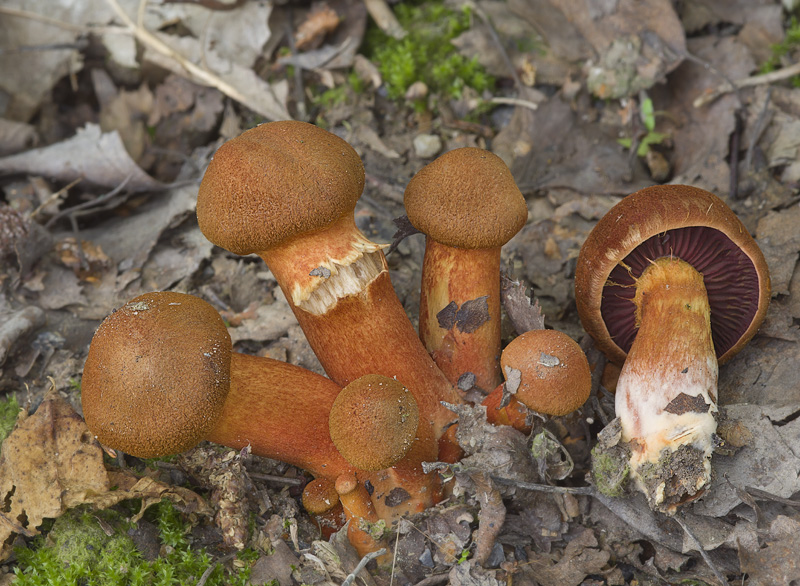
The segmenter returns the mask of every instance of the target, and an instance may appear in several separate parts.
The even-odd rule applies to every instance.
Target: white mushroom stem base
[[[651,508],[672,513],[678,505],[700,495],[710,479],[716,427],[718,364],[712,340],[709,303],[702,275],[684,261],[672,258],[662,258],[653,262],[637,280],[635,298],[638,332],[621,372],[616,393],[616,412],[621,424],[621,440],[630,447],[630,475],[649,500]]]

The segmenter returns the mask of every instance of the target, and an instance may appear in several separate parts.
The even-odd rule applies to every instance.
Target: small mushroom
[[[505,163],[493,153],[482,149],[467,147],[448,152],[427,165],[412,178],[405,189],[404,202],[410,223],[426,235],[420,304],[420,336],[437,364],[454,384],[467,372],[474,374],[476,385],[488,391],[496,387],[502,380],[499,363],[500,351],[500,248],[519,231],[527,220],[526,202]]]
[[[395,378],[408,386],[416,400],[422,417],[433,424],[437,439],[454,416],[440,402],[460,402],[460,396],[427,354],[393,289],[381,245],[369,241],[355,226],[354,209],[365,184],[364,168],[356,152],[344,140],[311,124],[293,121],[267,123],[247,131],[221,146],[209,165],[199,189],[197,211],[200,229],[210,241],[238,255],[256,253],[266,262],[286,296],[310,344],[329,376],[342,387],[366,374],[380,374]]]
[[[530,426],[526,424],[525,410],[522,405],[536,412],[553,416],[564,416],[580,408],[588,398],[591,390],[591,373],[587,358],[578,344],[566,334],[560,331],[543,329],[525,332],[510,342],[502,352],[501,364],[508,380],[505,384],[510,384],[512,379],[516,388],[505,408],[500,406],[505,385],[499,386],[481,403],[487,407],[487,418],[490,423],[508,424],[526,433],[530,431]]]
[[[204,439],[238,449],[250,445],[254,454],[280,460],[333,480],[353,468],[337,452],[328,432],[328,413],[341,388],[327,378],[297,366],[275,360],[232,352],[231,340],[222,318],[212,306],[196,297],[171,291],[141,295],[107,317],[95,332],[84,368],[81,398],[86,425],[102,444],[139,457],[160,457],[188,450]]]
[[[345,521],[343,508],[333,480],[321,477],[309,482],[304,488],[301,499],[305,509],[317,523],[323,538],[327,539],[344,525]]]
[[[718,366],[740,351],[755,334],[766,313],[770,296],[770,281],[765,258],[743,224],[721,199],[701,189],[683,185],[665,185],[646,188],[624,198],[597,223],[580,251],[576,268],[575,289],[577,306],[583,326],[610,360],[622,365],[614,399],[624,441],[630,449],[630,474],[653,508],[667,512],[703,493],[709,481],[716,426]]]
[[[376,551],[384,547],[385,541],[382,536],[375,536],[376,524],[380,521],[368,492],[362,483],[358,481],[355,475],[350,473],[346,473],[339,476],[335,482],[335,488],[339,496],[346,517],[348,521],[348,539],[362,557],[368,553]]]
[[[337,397],[331,409],[329,421],[332,440],[343,457],[358,470],[358,478],[369,481],[374,488],[372,499],[379,518],[390,521],[405,515],[416,513],[436,504],[441,496],[441,483],[437,473],[425,474],[422,468],[422,461],[436,461],[437,445],[428,422],[420,420],[416,403],[408,389],[396,380],[378,375],[366,375],[347,385]]]

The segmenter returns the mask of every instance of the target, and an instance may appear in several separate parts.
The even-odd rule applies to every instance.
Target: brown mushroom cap
[[[452,247],[471,249],[500,247],[513,237],[525,224],[528,212],[525,200],[504,161],[489,151],[477,148],[467,147],[452,150],[437,158],[418,172],[409,182],[405,191],[404,200],[407,215],[413,226],[438,242]]]
[[[520,371],[521,378],[515,397],[529,408],[540,413],[557,416],[565,415],[578,409],[589,397],[591,386],[591,374],[587,358],[578,344],[566,334],[555,330],[531,330],[515,338],[503,351],[501,357],[501,367],[508,378],[508,368]]]
[[[214,244],[240,255],[263,252],[294,236],[326,227],[347,213],[351,213],[364,188],[365,174],[361,159],[349,144],[335,135],[311,124],[295,121],[279,121],[260,125],[223,144],[215,154],[205,173],[198,193],[197,216],[201,231]]]
[[[613,362],[622,364],[636,335],[634,303],[635,281],[652,260],[667,256],[679,258],[687,262],[703,275],[710,305],[712,334],[718,361],[723,363],[735,354],[752,338],[765,316],[770,296],[770,282],[767,264],[761,251],[741,221],[721,199],[703,189],[682,185],[661,185],[643,189],[624,198],[597,223],[581,249],[576,266],[575,287],[577,308],[584,328]]]
[[[339,502],[339,495],[336,489],[336,485],[332,480],[325,478],[318,478],[308,483],[305,487],[302,494],[302,502],[305,509],[311,514],[320,515],[334,508]]]
[[[221,317],[209,304],[191,295],[169,292],[143,294],[107,317],[98,328],[93,338],[84,368],[81,397],[86,424],[102,444],[139,457],[156,457],[182,452],[196,445],[211,431],[222,410],[230,385],[231,339]]]
[[[331,408],[329,424],[332,441],[343,457],[356,468],[369,471],[382,470],[395,465],[409,450],[414,440],[419,422],[418,406],[411,392],[397,380],[379,375],[367,375],[357,379],[342,389]]]

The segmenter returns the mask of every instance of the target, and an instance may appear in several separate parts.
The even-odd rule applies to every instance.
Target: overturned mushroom
[[[577,306],[583,326],[612,361],[623,364],[616,390],[616,413],[621,426],[621,438],[630,449],[630,474],[653,508],[667,512],[703,493],[709,481],[716,426],[718,364],[729,360],[753,337],[765,316],[770,296],[770,282],[765,258],[743,224],[723,201],[707,191],[685,185],[664,185],[643,189],[623,199],[596,224],[579,253],[575,287]]]

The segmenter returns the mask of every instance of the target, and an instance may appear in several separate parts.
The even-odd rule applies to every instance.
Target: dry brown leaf
[[[98,280],[98,273],[102,273],[113,265],[113,261],[105,254],[100,246],[88,240],[82,240],[78,242],[76,238],[70,236],[56,243],[56,251],[59,261],[67,267],[73,270],[76,275],[83,280],[92,282]]]
[[[579,535],[568,543],[563,552],[563,557],[554,564],[550,563],[551,555],[533,553],[531,560],[531,570],[537,581],[544,586],[576,586],[582,583],[585,577],[590,574],[600,574],[602,570],[611,557],[609,551],[598,549],[598,542],[593,532],[589,529],[584,529]]]
[[[800,548],[800,523],[787,517],[780,516],[772,523],[769,536],[764,547],[752,552],[748,548],[739,546],[739,555],[742,571],[748,575],[748,584],[755,586],[770,586],[780,584],[793,584],[800,579],[800,557],[796,554]]]
[[[338,14],[330,6],[324,3],[314,5],[308,14],[305,21],[298,27],[295,37],[295,43],[297,50],[303,50],[316,48],[320,45],[326,35],[334,30],[338,27],[340,20]]]
[[[526,287],[524,283],[504,277],[501,280],[501,296],[502,304],[516,331],[520,335],[528,331],[545,329],[544,316],[537,300],[529,297],[526,292]]]
[[[29,536],[37,534],[37,529],[45,518],[56,518],[69,508],[85,502],[90,495],[108,492],[109,482],[102,460],[102,451],[81,418],[64,399],[60,397],[53,387],[35,413],[28,417],[20,417],[16,427],[3,443],[0,453],[0,493],[7,504],[7,510],[0,514],[0,541],[5,542],[14,532]],[[4,559],[10,553],[5,544],[0,549],[0,559]]]
[[[207,503],[199,495],[188,489],[167,484],[146,476],[140,478],[127,471],[108,471],[109,484],[114,490],[100,494],[90,495],[84,500],[85,504],[90,504],[98,508],[106,508],[114,505],[124,500],[137,498],[142,500],[141,508],[138,513],[131,518],[131,522],[136,522],[141,518],[148,507],[159,502],[163,499],[169,499],[178,510],[187,513],[195,513],[207,516],[211,514],[211,510]]]
[[[43,520],[57,518],[67,510],[84,503],[103,509],[127,499],[142,498],[141,510],[132,520],[137,521],[148,507],[166,498],[172,501],[179,510],[207,515],[211,510],[201,497],[188,489],[171,486],[148,477],[138,478],[129,472],[107,472],[103,463],[103,452],[83,420],[66,400],[61,397],[53,386],[33,416],[21,415],[14,430],[4,441],[0,453],[0,495],[7,504],[7,509],[0,513],[0,561],[10,555],[9,539],[14,533],[29,536],[36,535]]]

